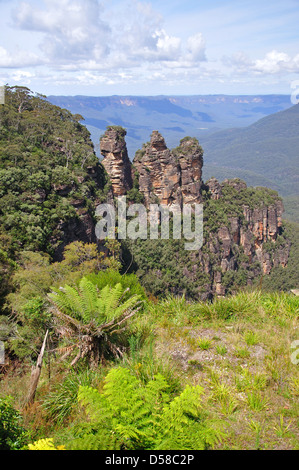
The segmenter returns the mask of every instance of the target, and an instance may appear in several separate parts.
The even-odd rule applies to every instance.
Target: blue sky
[[[291,83],[299,79],[299,0],[250,0],[184,0],[150,0],[0,0],[0,84],[25,85],[37,92],[45,94],[125,95],[192,94],[250,94],[291,93]]]

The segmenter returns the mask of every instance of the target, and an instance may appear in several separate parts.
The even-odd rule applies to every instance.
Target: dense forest
[[[298,288],[298,224],[282,221],[273,240],[268,236],[260,247],[252,237],[244,211],[244,205],[248,214],[276,210],[281,201],[277,192],[265,188],[249,188],[240,181],[228,182],[221,186],[221,198],[213,199],[209,184],[202,184],[201,194],[204,210],[204,245],[199,254],[184,251],[184,240],[97,240],[94,232],[97,204],[114,201],[113,190],[109,176],[97,156],[82,117],[50,104],[45,97],[33,93],[25,87],[6,87],[5,105],[0,105],[0,357],[0,427],[0,450],[119,450],[298,449],[298,406],[299,384],[297,339],[299,300],[291,291]],[[248,238],[248,254],[236,238],[233,223],[237,222]],[[133,187],[128,193],[128,204],[142,200],[138,181],[134,180]],[[263,257],[263,263],[254,255],[253,246]],[[217,282],[221,287],[221,295],[217,295]]]

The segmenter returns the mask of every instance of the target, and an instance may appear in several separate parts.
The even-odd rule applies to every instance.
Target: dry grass
[[[125,366],[130,368],[140,379],[146,380],[158,372],[162,373],[171,384],[174,393],[188,384],[199,384],[204,388],[203,399],[203,408],[208,418],[222,426],[226,436],[218,448],[237,450],[262,449],[266,450],[299,449],[299,435],[298,431],[299,417],[299,366],[294,359],[298,359],[292,346],[298,339],[299,300],[289,295],[283,294],[264,295],[258,292],[240,294],[232,298],[220,299],[213,304],[199,304],[189,303],[184,299],[169,299],[149,306],[148,311],[135,326],[140,335],[145,331],[153,341],[145,342],[140,350],[136,350],[134,356],[128,356]],[[49,383],[46,368],[42,373],[36,404],[24,414],[26,422],[34,434],[43,436],[59,436],[62,428],[55,427],[55,422],[48,422],[42,410],[42,404],[49,391]],[[26,374],[20,367],[1,380],[1,394],[14,396],[17,407],[20,408],[28,387],[29,367]],[[51,379],[51,390],[62,379],[59,374]]]
[[[298,425],[299,366],[293,363],[291,345],[298,338],[298,300],[286,295],[282,300],[279,296],[265,296],[253,294],[251,305],[246,303],[248,311],[240,305],[240,315],[236,310],[238,299],[233,299],[234,313],[224,320],[222,312],[227,311],[222,300],[219,318],[211,305],[209,317],[194,318],[180,313],[180,318],[184,318],[184,323],[174,319],[174,314],[170,305],[170,316],[164,315],[156,336],[156,352],[162,357],[170,357],[178,369],[182,384],[190,383],[199,384],[204,387],[204,407],[213,419],[219,420],[224,426],[226,431],[226,438],[219,447],[223,449],[299,449],[299,440]]]

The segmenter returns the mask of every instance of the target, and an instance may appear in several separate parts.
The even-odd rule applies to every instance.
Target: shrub
[[[28,444],[28,450],[64,450],[64,446],[60,446],[56,447],[52,438],[47,438],[49,439],[41,439],[31,444]]]
[[[8,396],[9,397],[0,398],[0,450],[18,450],[22,448],[25,444],[28,436],[25,429],[22,425],[22,417],[18,411],[13,407],[12,402],[12,397]]]

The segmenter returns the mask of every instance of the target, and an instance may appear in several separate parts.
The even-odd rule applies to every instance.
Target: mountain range
[[[187,135],[198,138],[199,142],[207,134],[231,127],[245,127],[264,117],[291,107],[290,97],[285,95],[230,96],[226,95],[198,95],[194,96],[109,96],[103,97],[81,96],[49,96],[48,100],[53,104],[69,110],[74,114],[81,114],[84,119],[84,123],[91,133],[94,144],[99,143],[99,138],[109,125],[118,125],[124,127],[127,132],[126,138],[129,157],[133,159],[136,151],[141,148],[142,144],[149,140],[152,130],[158,130],[164,136],[169,147],[176,147],[181,139]]]
[[[205,151],[206,175],[211,177],[210,173],[220,179],[225,178],[228,171],[234,170],[234,176],[244,178],[250,183],[257,185],[258,181],[263,185],[267,185],[279,191],[281,195],[286,196],[292,195],[298,192],[299,142],[298,128],[299,124],[299,105],[295,105],[287,110],[268,116],[245,128],[237,128],[220,131],[209,136],[202,136],[201,143]]]
[[[149,140],[152,130],[157,129],[162,133],[169,147],[176,147],[181,139],[187,135],[197,138],[204,150],[205,162],[203,170],[203,178],[208,179],[213,176],[220,180],[233,177],[241,178],[250,186],[265,186],[278,191],[284,198],[287,217],[299,222],[298,204],[299,200],[298,188],[299,178],[299,138],[298,134],[299,116],[299,105],[292,106],[289,95],[250,95],[246,96],[214,95],[198,95],[196,96],[121,96],[101,97],[79,96],[49,96],[48,100],[53,104],[82,115],[85,124],[91,134],[98,156],[101,157],[99,149],[99,139],[109,125],[123,126],[127,132],[126,138],[129,157],[132,161],[136,151],[141,148],[143,143]]]

